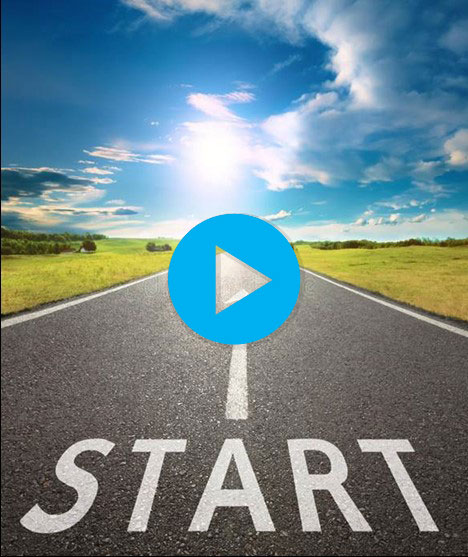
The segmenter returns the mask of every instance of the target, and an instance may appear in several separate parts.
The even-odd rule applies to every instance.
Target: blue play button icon
[[[176,311],[187,326],[206,339],[225,344],[243,344],[250,343],[265,337],[282,325],[294,308],[300,290],[300,270],[294,251],[285,237],[274,227],[261,219],[241,214],[228,214],[211,218],[194,227],[179,243],[173,255],[169,269],[169,293]]]

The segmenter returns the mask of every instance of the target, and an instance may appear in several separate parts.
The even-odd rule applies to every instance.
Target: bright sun
[[[213,123],[203,123],[197,127],[187,143],[189,158],[190,171],[194,172],[198,181],[206,187],[223,187],[232,185],[238,176],[242,162],[244,150],[240,137],[232,127],[221,123]]]

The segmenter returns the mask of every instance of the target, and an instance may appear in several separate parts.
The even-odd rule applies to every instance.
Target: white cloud
[[[373,204],[377,207],[382,207],[397,210],[409,209],[422,206],[433,201],[431,198],[427,199],[418,200],[409,198],[407,194],[403,194],[401,195],[396,195],[391,198],[387,200],[377,201]]]
[[[158,20],[165,20],[170,18],[164,14],[162,10],[157,9],[152,1],[153,0],[122,0],[123,3],[130,7],[138,10],[142,12],[147,16],[153,19]]]
[[[455,167],[463,168],[468,167],[468,129],[463,128],[459,130],[450,138],[444,143],[445,150],[449,157],[449,164]]]
[[[399,221],[400,215],[398,214],[392,214],[387,217],[381,216],[377,217],[367,218],[366,217],[374,213],[371,211],[366,211],[363,216],[358,218],[351,226],[357,227],[372,226],[391,225],[395,225]]]
[[[2,214],[7,222],[12,217],[27,224],[41,227],[54,226],[67,223],[72,226],[77,226],[78,218],[80,227],[84,226],[87,221],[90,225],[89,228],[102,228],[98,223],[105,221],[111,222],[107,226],[115,226],[117,223],[116,218],[128,225],[130,220],[122,218],[131,216],[140,212],[141,208],[129,206],[112,208],[100,207],[76,207],[76,203],[90,202],[91,198],[86,199],[80,198],[73,199],[70,195],[66,200],[68,204],[50,202],[34,206],[30,206],[23,203],[18,199],[13,198],[2,204]],[[74,219],[72,223],[69,219]]]
[[[27,224],[40,227],[53,226],[60,224],[66,220],[62,217],[45,212],[42,205],[30,206],[26,206],[17,199],[12,198],[7,201],[2,202],[2,222],[6,222],[8,224],[10,218],[15,218]]]
[[[154,154],[144,155],[127,150],[123,148],[98,146],[91,150],[82,150],[87,154],[95,157],[122,162],[142,162],[152,164],[167,164],[172,162],[175,160],[173,156],[164,154]]]
[[[323,111],[332,107],[338,100],[338,95],[334,92],[327,93],[319,93],[312,95],[307,94],[302,96],[300,101],[296,101],[296,104],[300,103],[298,108],[279,114],[268,117],[261,125],[262,129],[278,144],[295,150],[308,141],[308,120],[315,115],[319,114]]]
[[[412,176],[420,180],[432,180],[438,176],[442,175],[446,170],[442,161],[438,160],[434,160],[430,161],[417,161],[413,166],[412,172]]]
[[[140,11],[149,18],[158,21],[167,21],[182,15],[186,12],[205,12],[212,15],[217,15],[228,18],[231,14],[234,16],[237,9],[242,7],[242,0],[121,0],[123,4]]]
[[[296,62],[300,61],[303,57],[299,54],[291,54],[289,57],[284,60],[277,63],[276,63],[270,71],[268,75],[273,75],[277,73],[290,66]]]
[[[293,212],[282,209],[283,210],[280,210],[276,213],[268,215],[262,216],[261,218],[265,220],[270,221],[282,220],[292,215],[292,213]]]
[[[289,114],[269,118],[259,125],[243,120],[225,106],[232,102],[248,102],[253,99],[252,93],[238,92],[221,95],[211,95],[198,93],[187,98],[188,102],[197,109],[212,117],[215,121],[195,122],[185,122],[184,127],[191,134],[182,138],[182,146],[196,156],[195,166],[201,165],[208,173],[212,172],[214,166],[219,167],[225,158],[229,157],[230,169],[222,168],[224,176],[233,174],[231,166],[249,168],[259,178],[265,182],[269,190],[278,191],[294,188],[303,188],[306,183],[316,182],[326,185],[331,181],[327,172],[310,163],[300,160],[295,150],[297,145],[296,138],[301,134],[292,125],[288,118]],[[317,111],[333,102],[337,98],[334,92],[309,98],[299,110],[305,112]],[[208,157],[202,156],[207,150],[207,145],[216,155],[209,153]],[[292,120],[296,114],[293,110],[290,114]]]
[[[267,147],[258,145],[251,151],[253,171],[255,175],[263,180],[267,183],[267,189],[274,191],[282,191],[288,189],[302,189],[306,183],[316,182],[326,186],[329,182],[329,177],[327,173],[312,166],[300,162],[293,153],[283,148],[273,146]]]
[[[95,178],[90,178],[91,181],[96,184],[108,184],[115,183],[115,180],[114,180],[110,178],[101,178],[93,177]]]
[[[121,199],[114,199],[104,202],[108,205],[124,205],[125,203],[125,201]]]
[[[227,106],[233,103],[244,103],[253,101],[255,98],[254,94],[244,91],[236,91],[222,95],[218,95],[201,93],[194,93],[187,96],[187,102],[196,109],[215,119],[231,121],[237,121],[241,118],[231,111]]]
[[[235,22],[257,32],[279,35],[282,39],[306,48],[311,37],[320,41],[328,48],[326,66],[332,77],[320,84],[314,83],[315,91],[309,89],[280,113],[271,115],[259,124],[242,119],[232,108],[230,96],[199,93],[189,96],[189,103],[209,117],[224,122],[245,125],[240,162],[275,191],[301,187],[310,182],[333,184],[345,180],[368,184],[378,182],[389,183],[397,179],[412,179],[417,190],[437,196],[450,195],[448,189],[435,181],[449,170],[467,168],[467,148],[462,129],[455,133],[461,122],[468,122],[468,106],[463,88],[466,84],[467,43],[466,23],[455,10],[435,10],[428,3],[390,2],[385,4],[385,18],[380,2],[333,0],[251,0],[125,0],[126,4],[142,12],[149,19],[170,20],[188,13],[201,12],[220,22]],[[271,71],[278,71],[295,61],[294,55],[278,64]],[[377,163],[369,165],[370,155]],[[238,85],[238,93],[246,90]]]
[[[80,170],[83,172],[88,174],[107,175],[113,174],[112,170],[95,167],[87,167]]]
[[[222,100],[215,95],[204,94],[200,93],[195,93],[188,96],[187,99],[188,103],[198,110],[214,118],[222,120],[238,120],[239,118],[233,113],[231,111]]]
[[[226,103],[247,103],[251,102],[255,100],[255,94],[245,91],[234,91],[229,93],[218,96]]]
[[[448,197],[451,191],[450,189],[443,185],[431,182],[424,182],[414,180],[412,183],[420,191],[432,194],[434,198],[439,197]]]
[[[402,172],[402,162],[395,157],[385,157],[383,160],[369,167],[364,170],[364,176],[361,180],[361,183],[366,184],[374,182],[392,182],[398,174]]]
[[[265,119],[261,130],[274,142],[289,151],[279,153],[291,164],[302,163],[326,173],[328,182],[345,180],[390,182],[396,178],[413,177],[418,181],[431,183],[435,176],[446,172],[446,163],[441,159],[448,136],[463,122],[468,121],[468,107],[465,96],[454,82],[466,66],[466,23],[452,10],[439,10],[436,14],[429,4],[393,2],[385,3],[385,18],[380,3],[369,1],[296,0],[287,2],[277,0],[245,2],[238,0],[216,2],[212,0],[126,0],[130,4],[154,19],[171,19],[187,13],[202,12],[223,21],[235,21],[259,32],[276,34],[289,41],[298,43],[312,36],[328,47],[328,68],[333,78],[321,84],[319,94],[304,93],[291,108]],[[192,104],[213,118],[235,121],[240,119],[218,95],[201,95],[192,99]],[[466,166],[466,150],[452,148],[450,142],[446,146],[452,168]],[[365,151],[380,154],[381,160],[370,166],[366,162]],[[459,56],[454,63],[452,53],[442,54],[437,44],[443,44]],[[296,186],[296,182],[285,179],[280,183]],[[441,63],[434,65],[435,56]]]
[[[468,212],[454,209],[448,209],[437,213],[432,213],[424,219],[420,216],[401,220],[391,223],[379,218],[367,223],[364,231],[362,223],[352,223],[352,224],[336,222],[323,224],[313,223],[304,226],[292,227],[281,227],[285,234],[293,240],[333,240],[356,239],[364,237],[371,240],[384,241],[402,240],[412,237],[426,237],[443,239],[449,236],[454,237],[466,237],[468,228]]]

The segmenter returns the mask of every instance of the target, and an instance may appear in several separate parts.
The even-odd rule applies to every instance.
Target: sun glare
[[[189,170],[194,173],[199,184],[207,188],[216,187],[228,187],[233,185],[239,174],[244,152],[242,141],[232,126],[216,123],[205,123],[195,129],[188,143],[189,159]]]

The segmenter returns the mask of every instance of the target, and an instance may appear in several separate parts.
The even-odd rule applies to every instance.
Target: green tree
[[[81,247],[85,249],[87,251],[96,251],[97,247],[94,241],[90,239],[87,239],[82,242],[82,246]]]

